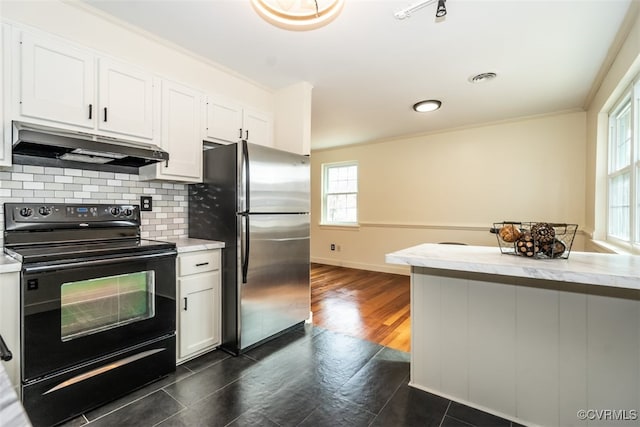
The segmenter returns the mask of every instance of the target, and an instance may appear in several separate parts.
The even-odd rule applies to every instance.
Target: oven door
[[[21,284],[22,318],[23,382],[28,382],[73,366],[91,361],[162,336],[175,333],[175,251],[159,253],[143,254],[115,258],[82,260],[54,265],[27,265],[23,267]]]

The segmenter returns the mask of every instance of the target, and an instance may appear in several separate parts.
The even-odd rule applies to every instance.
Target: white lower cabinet
[[[11,382],[17,390],[20,382],[20,272],[9,272],[7,273],[0,273],[0,333],[13,356],[12,360],[7,362],[1,362],[5,369]]]
[[[178,297],[177,316],[177,364],[181,363],[217,347],[221,342],[221,288],[220,249],[215,249],[179,254],[177,260],[177,293]]]

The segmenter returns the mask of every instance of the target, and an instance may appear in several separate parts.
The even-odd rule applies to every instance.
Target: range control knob
[[[23,207],[19,212],[22,217],[28,217],[32,215],[33,214],[33,210],[31,208],[27,207]]]
[[[133,214],[133,210],[130,208],[126,208],[123,210],[123,214],[126,216],[131,216]]]
[[[38,211],[40,215],[45,216],[51,214],[51,210],[49,207],[43,206],[41,207],[40,207]]]
[[[114,216],[118,216],[119,215],[121,211],[119,207],[113,207],[110,209],[110,213]]]

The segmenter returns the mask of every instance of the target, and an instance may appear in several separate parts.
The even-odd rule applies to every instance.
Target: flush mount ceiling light
[[[445,16],[447,12],[445,4],[446,0],[421,0],[414,4],[413,4],[408,7],[396,12],[394,15],[396,19],[402,20],[408,18],[416,11],[421,9],[426,6],[434,3],[437,1],[436,17],[441,18]]]
[[[492,72],[488,72],[484,73],[478,74],[469,78],[470,83],[484,83],[489,81],[497,77],[497,74]]]
[[[302,31],[315,29],[324,26],[336,18],[342,10],[344,4],[344,0],[251,0],[251,4],[259,15],[265,20],[273,25],[285,29]]]
[[[414,111],[419,112],[429,112],[437,110],[441,107],[442,103],[438,100],[425,100],[417,103],[413,105],[413,107]]]

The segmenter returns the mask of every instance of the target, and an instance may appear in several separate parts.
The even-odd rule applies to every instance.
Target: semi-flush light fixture
[[[429,112],[437,110],[441,107],[442,103],[438,100],[423,100],[413,105],[413,107],[414,111],[419,112]]]
[[[278,27],[289,30],[311,30],[324,26],[336,18],[341,11],[344,5],[344,0],[251,0],[251,4],[259,15],[268,22]]]
[[[436,17],[439,18],[444,17],[447,13],[445,4],[446,0],[421,0],[416,3],[411,5],[408,7],[396,12],[394,15],[396,19],[402,20],[408,18],[416,11],[421,9],[426,6],[434,3],[437,1]]]

